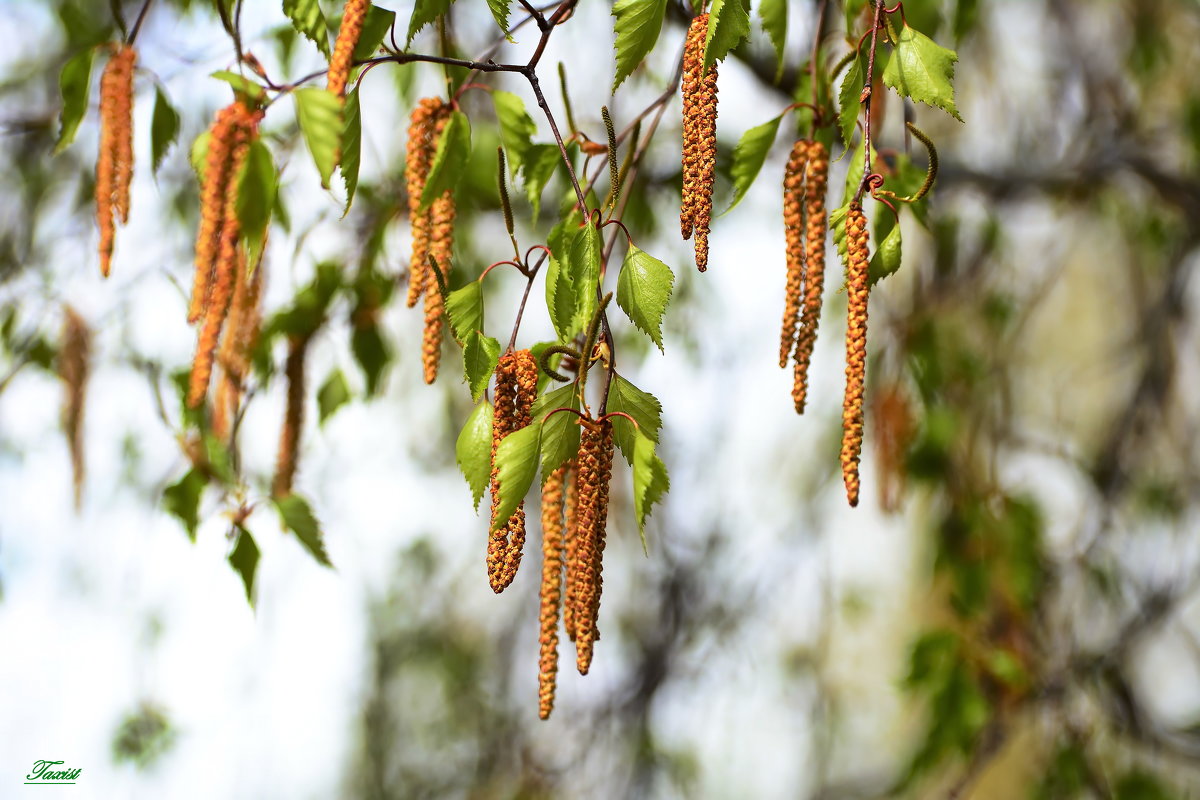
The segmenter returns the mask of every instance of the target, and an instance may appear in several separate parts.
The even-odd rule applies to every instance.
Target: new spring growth
[[[558,625],[562,600],[564,532],[564,486],[570,465],[564,465],[553,472],[543,485],[541,511],[543,546],[543,562],[540,592],[539,679],[539,718],[549,719],[554,704],[558,666]]]
[[[357,46],[370,5],[370,0],[346,0],[342,20],[330,62],[327,87],[329,91],[339,96],[344,95],[352,64],[353,54]]]
[[[614,126],[607,106],[602,106],[602,115],[606,130],[607,138],[607,156],[610,175],[610,186],[609,201],[607,206],[610,210],[615,207],[619,197],[620,187],[620,177],[617,159],[617,144]]]
[[[500,593],[511,584],[519,567],[525,536],[525,515],[523,501],[508,519],[503,522],[497,518],[500,500],[498,467],[496,454],[500,444],[508,435],[529,425],[532,421],[531,410],[536,397],[537,383],[537,364],[529,350],[508,351],[500,358],[496,368],[494,396],[491,461],[491,509],[487,555],[486,559],[489,582],[494,592]]]
[[[681,231],[684,239],[695,237],[694,244],[696,265],[699,271],[706,272],[708,261],[708,239],[711,220],[716,154],[717,82],[717,65],[704,72],[704,53],[710,15],[706,13],[694,18],[689,28],[685,45],[682,82],[683,118]]]
[[[869,259],[867,221],[860,205],[852,204],[848,212],[846,223],[847,250],[846,254],[847,308],[846,352],[846,383],[843,408],[843,434],[840,458],[848,502],[852,506],[856,506],[859,498],[859,465],[863,436],[863,402],[865,383],[866,359],[867,317],[869,289]]]
[[[822,143],[814,141],[809,144],[809,153],[806,169],[804,205],[805,218],[804,271],[804,300],[800,313],[794,358],[793,399],[796,412],[802,414],[805,408],[808,384],[808,371],[815,345],[820,320],[825,274],[825,245],[828,221],[825,209],[825,200],[829,163],[828,151]]]
[[[121,47],[109,60],[101,77],[99,108],[100,114],[99,151],[97,160],[95,193],[96,215],[100,235],[98,247],[102,276],[109,277],[115,238],[115,216],[123,226],[128,220],[133,163],[132,129],[133,79],[136,51],[129,45]]]

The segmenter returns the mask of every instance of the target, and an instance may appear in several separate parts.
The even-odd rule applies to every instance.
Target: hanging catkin
[[[287,383],[287,394],[284,424],[281,433],[275,474],[272,485],[272,496],[278,498],[291,494],[297,467],[299,446],[303,425],[305,389],[305,364],[310,336],[305,335],[289,337],[289,350],[285,367]]]
[[[424,291],[428,288],[429,270],[427,261],[431,246],[432,224],[432,208],[421,209],[421,199],[436,150],[438,123],[449,111],[440,98],[424,98],[419,101],[410,118],[406,156],[406,185],[412,241],[409,284],[406,303],[409,308],[414,307]]]
[[[64,323],[62,345],[58,359],[58,370],[64,386],[62,421],[70,452],[73,476],[74,503],[77,511],[81,507],[83,486],[86,472],[84,442],[84,415],[87,383],[90,370],[91,332],[86,323],[70,306],[64,308]]]
[[[427,384],[431,384],[437,379],[445,321],[445,311],[444,300],[434,270],[429,266],[425,271],[424,325],[422,349],[423,377]],[[448,189],[431,204],[429,218],[430,233],[429,254],[435,259],[444,279],[448,281],[452,260],[456,206],[452,193]],[[438,124],[439,135],[445,123],[445,117]]]
[[[785,169],[783,184],[783,215],[785,231],[786,276],[785,305],[781,328],[779,366],[785,368],[795,346],[796,334],[803,297],[804,271],[804,179],[810,144],[807,140],[798,140],[794,144]]]
[[[554,704],[558,666],[558,632],[559,612],[562,604],[564,509],[564,483],[570,465],[564,465],[553,472],[543,485],[541,507],[543,546],[543,563],[540,593],[539,678],[539,718],[548,720]]]
[[[808,373],[815,344],[820,320],[825,271],[825,244],[827,228],[827,217],[825,211],[825,197],[828,173],[828,151],[821,142],[810,142],[805,185],[805,237],[804,302],[800,314],[794,362],[793,401],[797,413],[803,414],[805,408],[808,384]]]
[[[713,187],[716,156],[717,67],[715,63],[704,73],[704,54],[709,18],[707,13],[694,17],[688,31],[685,46],[682,83],[683,117],[681,231],[684,240],[693,237],[697,269],[702,272],[708,268],[708,239],[711,220]]]
[[[577,568],[575,579],[575,606],[573,611],[578,671],[586,676],[590,668],[595,641],[598,637],[598,615],[602,584],[602,558],[606,540],[605,532],[608,501],[608,483],[610,475],[613,445],[611,421],[603,420],[595,423],[584,422],[578,456],[578,504],[576,512]]]
[[[330,62],[327,89],[335,94],[343,96],[352,66],[353,53],[357,46],[370,4],[369,0],[347,0],[344,8],[342,20]]]
[[[494,396],[491,486],[491,502],[490,529],[487,559],[489,582],[494,592],[500,593],[511,584],[519,567],[525,536],[525,515],[522,501],[507,521],[496,527],[499,502],[499,479],[496,455],[499,445],[509,434],[530,424],[532,403],[536,397],[536,362],[529,350],[507,352],[500,358],[497,366]]]
[[[95,194],[97,221],[100,235],[98,248],[102,275],[106,277],[110,274],[115,235],[115,215],[124,225],[128,220],[133,163],[132,135],[133,73],[137,53],[132,47],[123,46],[110,58],[101,77],[99,106],[100,118],[99,149],[97,160]]]
[[[843,434],[840,458],[848,501],[851,506],[856,506],[859,498],[859,465],[863,436],[863,402],[865,383],[866,357],[867,315],[869,288],[869,260],[867,222],[860,205],[854,204],[849,209],[846,221],[847,252],[846,257],[848,302],[846,340],[846,383],[843,411]]]
[[[234,293],[217,357],[221,373],[213,405],[212,433],[222,440],[229,435],[231,422],[237,415],[246,378],[249,372],[251,355],[257,339],[261,322],[260,300],[264,266],[262,258],[251,276],[246,269],[244,252],[239,248],[239,258],[235,273]]]
[[[576,639],[575,616],[575,607],[578,591],[576,579],[579,573],[578,543],[577,528],[578,490],[579,485],[577,465],[572,461],[572,468],[568,476],[565,504],[564,552],[565,560],[565,584],[563,608],[564,631],[573,643]]]

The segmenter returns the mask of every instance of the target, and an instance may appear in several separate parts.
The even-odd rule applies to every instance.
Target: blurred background
[[[251,595],[229,563],[231,511],[267,498],[284,404],[283,380],[256,384],[241,429],[238,496],[213,485],[201,498],[194,543],[163,497],[190,468],[172,374],[190,364],[195,337],[185,318],[198,199],[187,150],[230,95],[209,73],[232,66],[235,53],[209,2],[156,1],[139,36],[132,216],[118,234],[112,279],[99,278],[92,196],[97,142],[95,93],[75,144],[57,156],[60,68],[73,54],[114,37],[112,5],[132,20],[141,4],[87,0],[4,0],[0,65],[0,695],[0,798],[55,792],[78,798],[1097,798],[1200,798],[1200,403],[1200,290],[1194,280],[1200,235],[1200,4],[1190,0],[905,0],[907,21],[958,53],[956,97],[965,122],[889,97],[877,143],[883,157],[906,151],[905,112],[937,142],[942,164],[925,225],[905,214],[903,268],[871,293],[863,503],[847,508],[838,470],[845,297],[830,278],[805,417],[791,410],[791,373],[775,366],[784,279],[780,181],[792,134],[789,121],[747,199],[713,224],[711,270],[699,276],[678,234],[680,104],[669,104],[624,216],[639,246],[671,265],[677,276],[662,355],[620,318],[622,372],[665,406],[660,448],[672,489],[648,524],[643,555],[621,459],[614,471],[601,641],[589,676],[580,678],[564,645],[555,715],[537,720],[537,531],[513,587],[495,597],[484,574],[486,528],[454,463],[454,440],[472,405],[450,342],[435,387],[420,382],[421,314],[403,309],[409,242],[403,174],[406,119],[417,98],[445,91],[438,67],[382,65],[364,78],[362,184],[346,218],[340,186],[321,190],[287,100],[270,109],[262,130],[281,170],[283,220],[273,227],[265,263],[267,314],[289,305],[325,261],[345,277],[310,355],[308,404],[297,487],[320,518],[333,570],[318,565],[264,506],[245,520],[262,553]],[[600,106],[608,102],[619,129],[672,82],[689,13],[675,1],[649,61],[612,99],[611,4],[585,2],[552,38],[542,64],[551,107],[563,118],[552,67],[562,60],[579,128],[603,142]],[[816,3],[793,1],[782,73],[754,12],[752,40],[720,66],[718,211],[731,201],[728,167],[737,138],[793,102],[815,29]],[[459,198],[458,271],[469,278],[507,251],[494,180],[495,124],[488,95],[466,92],[476,155]],[[74,509],[71,456],[60,418],[66,305],[91,329],[81,507]],[[322,69],[321,54],[293,33],[276,2],[242,7],[243,43],[278,81]],[[498,38],[483,2],[454,4],[446,31],[453,48],[473,58]],[[181,136],[155,176],[149,167],[153,97],[161,90],[181,114]],[[367,347],[351,321],[362,276],[397,287]],[[568,185],[556,179],[537,223],[525,199],[516,201],[521,241],[544,242]],[[490,324],[506,331],[524,285],[499,271],[487,279]],[[40,758],[83,769],[75,787],[28,790],[22,778]],[[350,401],[323,415],[315,392],[336,369],[346,377]],[[535,301],[521,330],[527,345],[553,336],[543,305]],[[831,61],[846,51],[843,15],[831,4],[824,49]],[[523,63],[537,40],[528,27],[496,59]],[[521,79],[489,75],[487,82],[536,104]],[[849,158],[832,164],[833,208]],[[412,47],[433,52],[437,33],[426,29]],[[412,4],[383,1],[405,25]]]

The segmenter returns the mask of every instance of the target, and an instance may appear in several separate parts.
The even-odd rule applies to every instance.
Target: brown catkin
[[[564,529],[563,511],[564,483],[569,467],[565,465],[552,472],[543,485],[541,511],[543,546],[543,562],[540,592],[539,718],[548,719],[553,709],[558,667],[558,624],[562,597]]]
[[[785,169],[783,184],[783,214],[785,233],[786,274],[785,305],[780,336],[779,367],[785,368],[794,348],[803,292],[805,262],[804,257],[803,204],[805,168],[808,160],[810,141],[798,140],[794,144]]]
[[[849,209],[846,221],[847,252],[846,257],[848,302],[846,340],[846,384],[843,409],[843,434],[840,458],[848,501],[851,506],[856,506],[859,498],[859,463],[863,438],[863,401],[865,384],[867,321],[869,286],[868,264],[869,260],[867,222],[860,205],[854,204]]]
[[[356,49],[370,4],[369,0],[347,0],[344,8],[342,20],[330,62],[327,89],[337,95],[344,95],[352,64],[354,50]]]
[[[602,558],[606,540],[605,531],[608,500],[608,481],[610,476],[613,443],[611,421],[605,420],[593,423],[584,422],[578,458],[578,503],[576,513],[577,564],[574,621],[578,671],[586,676],[590,668],[595,640],[599,637],[597,625],[602,581]]]
[[[431,384],[437,379],[441,348],[444,335],[445,315],[444,299],[439,287],[436,275],[431,267],[426,269],[425,277],[426,285],[425,289],[424,326],[422,348],[423,378],[427,384]],[[455,199],[448,189],[443,195],[431,204],[429,254],[435,259],[444,279],[448,280],[452,262],[454,227],[456,212]]]
[[[800,313],[794,362],[793,400],[796,412],[802,414],[806,405],[809,367],[814,349],[820,320],[825,274],[825,245],[828,221],[825,210],[825,198],[829,165],[827,148],[819,142],[812,142],[809,147],[809,158],[806,171],[805,198],[805,247],[804,302]]]
[[[232,420],[237,416],[245,379],[249,371],[251,354],[257,340],[261,318],[260,303],[263,265],[261,261],[250,275],[247,271],[244,252],[240,250],[236,268],[233,297],[216,359],[222,370],[213,405],[212,432],[221,440],[228,437]]]
[[[694,237],[696,265],[700,272],[707,270],[708,254],[708,238],[711,220],[713,183],[715,178],[717,101],[717,67],[715,63],[704,73],[704,52],[709,20],[709,14],[701,14],[693,19],[688,31],[685,46],[682,84],[683,116],[681,231],[684,239]]]
[[[412,241],[409,285],[406,303],[409,308],[414,306],[428,287],[429,269],[427,261],[432,241],[432,208],[421,210],[421,199],[436,150],[436,140],[439,121],[449,110],[440,98],[424,98],[419,101],[410,118],[406,156],[406,185]]]
[[[77,511],[81,506],[83,485],[86,473],[84,443],[84,415],[87,383],[90,370],[91,332],[85,321],[69,306],[64,309],[64,324],[62,346],[58,360],[58,371],[64,385],[64,394],[62,410],[62,422],[70,452],[73,476],[74,505]]]
[[[133,140],[133,82],[137,53],[132,47],[126,45],[121,48],[112,60],[119,65],[119,85],[115,100],[114,120],[115,124],[114,139],[116,162],[116,176],[114,194],[114,202],[117,215],[122,225],[127,224],[130,206],[130,193],[134,163]]]
[[[565,596],[563,606],[563,615],[564,629],[572,643],[576,640],[575,615],[575,607],[578,591],[576,578],[579,573],[577,522],[578,496],[578,471],[575,461],[572,461],[566,490],[565,507],[564,549],[565,557]]]
[[[285,366],[285,373],[287,381],[287,395],[284,422],[281,433],[275,474],[272,485],[272,496],[278,498],[291,494],[297,466],[300,439],[303,425],[305,390],[305,364],[310,336],[291,336],[289,340],[289,350]]]
[[[500,593],[511,584],[519,567],[525,536],[525,515],[523,501],[504,524],[496,526],[499,503],[499,485],[496,455],[499,445],[507,435],[530,424],[532,403],[536,396],[537,369],[535,360],[529,350],[509,351],[501,356],[497,365],[494,397],[492,454],[490,531],[487,558],[489,582],[494,592]]]
[[[97,160],[95,193],[97,221],[100,235],[98,248],[102,275],[106,278],[110,273],[115,234],[114,213],[124,225],[128,220],[130,188],[133,168],[132,123],[133,70],[137,52],[125,45],[110,58],[101,77],[99,106],[100,116],[99,150]]]

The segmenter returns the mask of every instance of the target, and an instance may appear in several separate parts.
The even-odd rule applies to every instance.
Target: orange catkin
[[[285,367],[287,382],[287,396],[284,423],[281,434],[274,479],[272,485],[272,496],[278,498],[291,494],[297,467],[299,444],[302,430],[305,392],[305,364],[310,336],[291,336],[289,340],[289,350]]]
[[[571,641],[576,641],[575,612],[578,591],[577,578],[580,568],[578,553],[577,519],[578,501],[578,471],[573,460],[566,489],[564,542],[565,564],[565,600],[563,604],[563,615],[564,629]]]
[[[706,13],[695,17],[689,27],[685,45],[682,83],[683,119],[681,231],[684,240],[695,236],[694,246],[697,269],[702,272],[708,268],[708,237],[711,223],[712,197],[716,157],[717,67],[715,63],[704,72],[704,50],[710,16]]]
[[[804,260],[803,215],[804,179],[810,144],[807,140],[797,140],[794,145],[785,169],[783,184],[783,212],[786,248],[786,275],[785,306],[782,323],[779,357],[779,367],[786,367],[795,343],[803,292],[805,264]]]
[[[578,505],[576,511],[577,567],[574,615],[575,640],[577,653],[577,668],[580,674],[587,675],[592,660],[594,644],[598,636],[598,616],[602,583],[602,558],[606,540],[605,532],[608,502],[608,489],[613,451],[612,425],[608,419],[593,423],[584,422],[578,458]]]
[[[217,357],[221,370],[221,378],[218,384],[214,401],[212,426],[213,432],[220,440],[229,436],[231,422],[237,415],[246,376],[249,371],[251,354],[258,336],[261,319],[260,300],[264,265],[260,262],[251,276],[246,269],[244,253],[240,250],[236,268],[233,297]]]
[[[409,285],[406,303],[409,308],[414,307],[427,288],[430,275],[427,261],[432,241],[432,208],[421,210],[421,199],[436,150],[438,123],[450,111],[440,98],[422,98],[411,115],[406,156],[406,184],[412,241]]]
[[[519,567],[525,538],[525,513],[522,502],[504,524],[496,526],[499,503],[499,485],[496,455],[500,443],[506,436],[530,424],[532,403],[536,397],[537,370],[536,362],[529,350],[506,352],[497,364],[494,398],[491,485],[492,500],[487,558],[489,582],[494,592],[500,593],[511,584]]]
[[[422,347],[423,377],[427,384],[432,384],[437,379],[441,347],[444,335],[445,315],[444,301],[433,268],[425,269],[425,322]],[[448,190],[431,204],[429,253],[435,260],[444,277],[448,281],[451,265],[456,207],[452,193]]]
[[[347,0],[344,8],[342,20],[331,58],[327,86],[328,90],[338,95],[344,95],[352,64],[354,50],[356,49],[370,4],[369,0]]]
[[[99,152],[97,160],[95,193],[97,221],[100,233],[99,250],[102,276],[110,275],[115,233],[114,213],[123,225],[128,220],[130,190],[133,166],[132,132],[133,72],[137,52],[130,47],[124,46],[110,58],[101,77],[99,106],[100,112]]]
[[[64,385],[64,395],[62,411],[62,422],[70,450],[73,475],[74,503],[77,510],[81,507],[83,485],[85,476],[84,431],[83,424],[87,381],[90,370],[91,332],[86,323],[69,305],[64,310],[64,323],[62,347],[58,360],[58,371]]]
[[[867,320],[869,289],[869,259],[867,221],[860,205],[854,204],[849,209],[846,221],[847,252],[846,257],[848,302],[846,340],[846,384],[843,409],[843,434],[840,458],[848,501],[851,506],[856,506],[859,498],[859,463],[863,438],[863,403],[865,383]]]
[[[806,405],[809,366],[814,349],[820,320],[825,271],[825,244],[827,229],[827,217],[825,211],[825,198],[829,165],[827,149],[822,143],[813,141],[809,146],[809,158],[806,171],[805,200],[805,236],[804,303],[800,314],[794,362],[793,400],[796,412],[802,414]]]
[[[563,511],[564,485],[569,466],[564,465],[553,472],[542,487],[542,502],[543,564],[540,594],[539,718],[548,720],[554,704],[558,666],[558,623],[562,596],[564,529]]]

